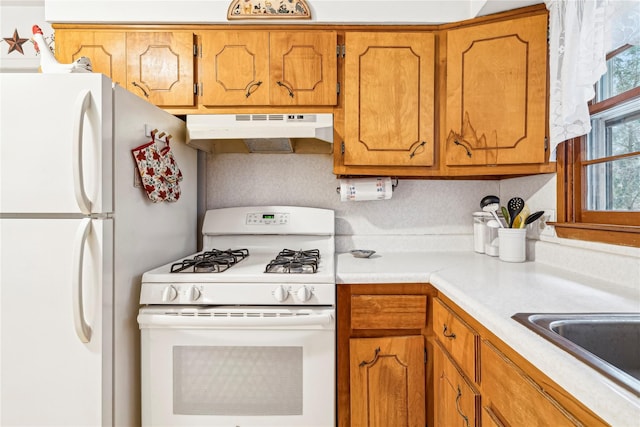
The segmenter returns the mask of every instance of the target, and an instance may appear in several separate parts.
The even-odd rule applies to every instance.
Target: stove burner
[[[270,261],[265,270],[265,273],[300,273],[309,274],[316,273],[320,257],[320,254],[318,249],[296,251],[288,249],[283,249],[274,260]]]
[[[225,271],[232,266],[249,256],[248,249],[223,250],[213,249],[197,255],[190,259],[186,259],[180,262],[172,264],[171,269],[171,273],[182,272],[207,273],[220,273]]]

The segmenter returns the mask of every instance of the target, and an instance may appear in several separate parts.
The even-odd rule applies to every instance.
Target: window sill
[[[573,239],[636,247],[640,247],[640,226],[630,226],[608,225],[588,223],[566,223],[557,222],[549,224],[554,226],[557,236],[561,238]]]

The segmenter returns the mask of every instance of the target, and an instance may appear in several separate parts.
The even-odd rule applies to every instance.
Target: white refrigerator
[[[140,424],[139,333],[136,320],[141,276],[144,271],[196,251],[197,225],[197,152],[184,144],[185,132],[184,122],[119,87],[100,74],[0,74],[0,426],[135,426]],[[150,140],[144,127],[171,134],[170,148],[183,175],[180,198],[174,202],[152,202],[136,180],[137,168],[131,150]]]

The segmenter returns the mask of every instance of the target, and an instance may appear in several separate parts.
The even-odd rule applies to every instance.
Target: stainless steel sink
[[[640,313],[611,313],[561,314],[517,313],[512,318],[594,368],[640,397]]]

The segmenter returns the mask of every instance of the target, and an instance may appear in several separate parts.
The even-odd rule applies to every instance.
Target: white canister
[[[499,244],[499,259],[508,262],[522,262],[526,260],[526,228],[498,228]]]
[[[474,251],[480,253],[485,253],[485,245],[490,242],[490,231],[487,225],[487,221],[492,218],[491,214],[487,212],[475,212],[471,215],[473,216],[473,221]]]

